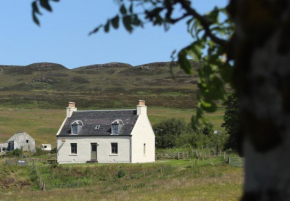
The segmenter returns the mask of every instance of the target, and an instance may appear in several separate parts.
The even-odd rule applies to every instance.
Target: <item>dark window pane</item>
[[[97,151],[97,145],[94,143],[92,143],[92,151]]]
[[[118,154],[118,143],[111,143],[111,153],[114,154]]]
[[[77,154],[77,143],[71,143],[71,153],[73,154]]]

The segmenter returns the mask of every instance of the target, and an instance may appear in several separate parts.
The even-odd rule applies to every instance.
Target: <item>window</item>
[[[26,140],[26,143],[30,142],[28,141],[30,140]]]
[[[44,146],[44,148],[47,148],[47,146]]]
[[[111,153],[114,154],[118,154],[118,143],[111,143]]]
[[[71,143],[71,154],[77,154],[77,143]]]
[[[78,125],[72,125],[72,134],[78,134]]]
[[[143,153],[145,156],[146,152],[146,143],[144,143],[143,148]]]
[[[117,135],[118,133],[118,124],[113,124],[112,127],[113,130],[112,133],[113,134]]]

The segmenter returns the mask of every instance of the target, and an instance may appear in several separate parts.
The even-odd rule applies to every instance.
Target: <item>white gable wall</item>
[[[57,137],[57,162],[61,164],[70,163],[85,163],[91,160],[91,143],[97,143],[97,161],[100,163],[130,163],[130,144],[131,136],[93,136],[71,137],[67,137]],[[118,155],[111,154],[111,143],[118,143]],[[77,154],[71,154],[71,147],[70,143],[77,143]],[[65,139],[65,142],[62,142],[62,139]]]
[[[133,130],[132,131],[132,163],[140,163],[151,162],[155,162],[155,136],[149,120],[147,114],[147,110],[146,113],[141,113],[138,118]],[[146,151],[144,155],[144,152],[144,144],[146,144]]]

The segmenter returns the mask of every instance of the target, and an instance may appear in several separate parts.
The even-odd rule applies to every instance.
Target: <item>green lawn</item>
[[[230,166],[223,162],[222,158],[214,158],[216,159],[199,160],[196,167],[193,160],[165,160],[154,163],[142,164],[85,164],[61,165],[54,167],[47,164],[37,163],[38,169],[42,178],[46,183],[47,191],[34,190],[35,183],[28,178],[33,178],[26,167],[21,167],[16,170],[15,167],[12,167],[13,172],[6,173],[6,178],[9,179],[21,174],[20,168],[23,168],[22,181],[30,182],[31,186],[22,187],[12,182],[11,185],[5,188],[0,185],[0,194],[1,200],[59,200],[63,201],[68,200],[214,200],[238,200],[242,194],[243,173],[243,169]],[[5,167],[0,159],[0,168]],[[126,173],[120,176],[120,170]],[[6,165],[6,171],[8,170]]]

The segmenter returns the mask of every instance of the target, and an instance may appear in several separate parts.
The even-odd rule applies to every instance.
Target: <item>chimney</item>
[[[139,105],[137,105],[137,115],[147,115],[147,106],[145,104],[145,100],[139,100]]]
[[[77,108],[75,106],[75,102],[70,102],[69,101],[68,106],[66,109],[66,114],[67,112],[66,117],[68,117],[66,118],[71,117],[72,113],[75,111],[77,111]]]

